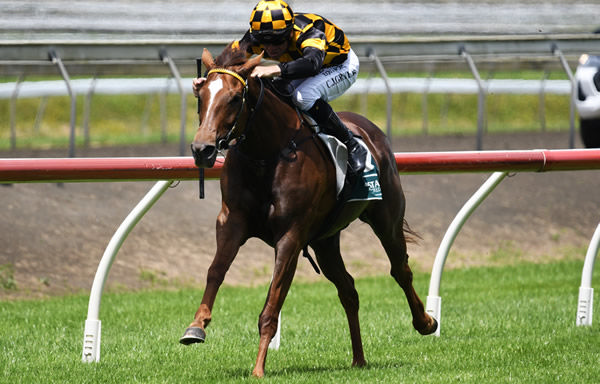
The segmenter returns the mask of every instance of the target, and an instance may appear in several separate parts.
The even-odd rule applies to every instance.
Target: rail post
[[[44,115],[48,100],[48,96],[43,96],[40,101],[40,103],[37,110],[33,128],[35,133],[39,133],[41,123]]]
[[[434,335],[440,337],[441,321],[441,298],[439,295],[442,271],[450,249],[458,233],[466,221],[472,213],[506,176],[508,172],[494,172],[463,206],[449,226],[442,240],[437,252],[434,263],[430,280],[429,290],[426,303],[426,312],[438,321],[438,327]]]
[[[578,304],[576,322],[576,326],[592,326],[593,306],[593,289],[591,285],[595,259],[600,248],[600,223],[597,227],[591,240],[586,254],[579,291]]]
[[[551,44],[551,50],[554,55],[558,57],[565,72],[567,74],[571,84],[571,89],[569,115],[570,126],[569,135],[569,148],[575,148],[575,122],[574,124],[575,116],[575,108],[576,86],[576,81],[569,65],[562,52],[558,47],[556,43]]]
[[[16,102],[22,82],[24,75],[20,74],[15,84],[15,86],[11,96],[10,103],[10,147],[12,150],[16,149]]]
[[[463,45],[459,45],[459,55],[463,57],[467,63],[477,83],[478,89],[478,106],[477,125],[476,150],[482,150],[482,139],[484,127],[486,89],[475,64],[472,58]]]
[[[545,102],[545,93],[546,85],[548,78],[549,74],[548,70],[544,70],[540,85],[540,89],[538,97],[539,115],[541,130],[542,132],[546,132],[546,125]]]
[[[82,362],[98,362],[100,358],[101,324],[99,316],[102,292],[111,267],[118,251],[130,232],[145,214],[164,193],[173,182],[173,180],[168,181],[158,181],[153,187],[134,208],[125,219],[114,234],[105,250],[95,275],[90,294],[87,317],[85,322],[82,357]]]
[[[165,49],[160,49],[159,56],[162,62],[168,65],[172,74],[175,78],[181,100],[180,103],[180,136],[179,155],[184,156],[186,149],[185,141],[186,125],[186,95],[184,91],[180,74],[174,62],[170,57]]]
[[[49,58],[52,63],[56,64],[65,82],[70,99],[70,128],[69,151],[69,157],[75,157],[75,139],[76,131],[75,133],[76,117],[76,95],[73,90],[71,85],[71,81],[68,73],[61,59],[52,48],[48,53]]]
[[[392,92],[387,73],[384,67],[379,58],[376,54],[373,48],[369,47],[367,50],[367,55],[370,60],[374,61],[379,72],[384,82],[386,89],[387,96],[386,111],[387,120],[386,125],[386,132],[388,137],[391,141],[392,134],[391,130],[392,110]]]
[[[161,135],[161,139],[162,143],[167,143],[168,138],[167,131],[167,96],[170,82],[170,78],[167,78],[164,89],[159,93],[159,111],[160,115]]]
[[[425,82],[422,95],[422,132],[424,135],[428,135],[428,117],[429,113],[428,104],[428,96],[431,84],[432,78],[432,73],[430,72]]]
[[[84,147],[88,147],[90,142],[89,123],[90,116],[91,110],[91,101],[95,90],[96,84],[96,75],[92,79],[87,93],[86,94],[84,105],[83,129],[84,133]]]

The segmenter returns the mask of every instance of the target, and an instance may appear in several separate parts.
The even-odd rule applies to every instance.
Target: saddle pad
[[[361,180],[357,181],[353,187],[352,192],[348,201],[377,200],[382,200],[382,193],[379,181],[377,166],[370,152],[367,147],[361,139],[357,139],[361,145],[368,149],[367,150],[366,166],[361,178]]]
[[[349,201],[372,200],[382,200],[382,195],[378,177],[378,169],[374,160],[368,148],[361,138],[357,138],[358,142],[367,150],[366,165],[365,169],[360,180],[356,182],[350,195]],[[334,163],[336,170],[336,190],[338,197],[343,190],[345,183],[345,177],[347,169],[347,148],[343,143],[333,136],[320,132],[319,131],[318,136],[324,143]]]

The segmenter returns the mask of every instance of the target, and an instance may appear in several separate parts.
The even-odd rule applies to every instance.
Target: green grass
[[[96,95],[92,98],[89,127],[92,146],[129,145],[156,143],[163,141],[159,96],[155,95]],[[406,93],[393,95],[392,134],[398,136],[426,134],[433,135],[460,134],[471,135],[477,132],[477,95],[431,94],[426,97],[427,113],[427,125],[424,129],[423,95]],[[68,97],[53,97],[48,99],[43,118],[36,129],[35,122],[41,102],[39,98],[19,99],[16,103],[16,148],[66,148],[69,142],[70,124],[70,102]],[[539,95],[488,95],[486,99],[487,119],[487,133],[541,131]],[[364,114],[382,128],[386,130],[386,96],[372,94],[367,97],[360,95],[345,95],[331,103],[336,111],[348,110]],[[562,95],[546,95],[545,100],[546,131],[567,131],[569,126],[569,97]],[[178,142],[180,133],[180,100],[178,95],[168,95],[166,99],[166,139],[170,142]],[[0,150],[10,149],[10,100],[0,100]],[[188,140],[192,140],[197,124],[196,101],[190,94],[187,98],[186,135]],[[542,73],[534,71],[483,73],[482,78],[508,78],[541,79]],[[84,96],[79,96],[77,102],[76,138],[78,147],[84,145],[83,120]],[[435,77],[452,77],[471,78],[470,72],[435,73]],[[422,75],[422,73],[390,74],[411,77]],[[549,78],[563,78],[553,72]],[[3,79],[10,82],[16,79]]]
[[[351,349],[345,317],[334,288],[330,283],[294,284],[283,309],[282,345],[279,351],[269,351],[264,383],[323,383],[448,383],[452,382],[487,383],[517,382],[522,383],[592,383],[600,376],[600,342],[598,305],[595,311],[596,324],[591,327],[575,327],[575,314],[582,262],[565,262],[451,270],[445,272],[442,283],[442,338],[422,337],[413,330],[406,301],[399,287],[388,277],[358,279],[357,286],[361,300],[361,317],[363,340],[368,366],[362,369],[350,367]],[[163,291],[105,294],[102,305],[102,347],[100,363],[85,364],[80,361],[87,297],[81,296],[55,298],[39,301],[0,301],[0,382],[11,383],[100,383],[176,383],[193,382],[202,383],[258,381],[250,377],[257,350],[257,318],[266,294],[266,287],[248,288],[225,286],[219,293],[205,344],[183,347],[177,341],[199,304],[201,292],[194,290]],[[424,300],[429,275],[415,273],[415,285]]]
[[[477,131],[477,95],[439,94],[431,94],[427,96],[427,124],[425,129],[423,123],[423,99],[421,95],[404,93],[392,95],[392,136],[405,136],[425,134],[434,135],[475,135]],[[486,101],[487,116],[486,123],[486,133],[541,132],[539,112],[539,99],[537,95],[517,95],[497,94],[487,96]],[[363,95],[347,95],[331,103],[336,111],[347,110],[358,112],[368,117],[382,129],[386,129],[387,120],[386,109],[386,95],[369,95],[365,104]],[[545,95],[545,130],[550,131],[567,131],[569,126],[569,98],[562,95]]]
[[[92,100],[89,119],[90,146],[130,145],[156,143],[163,141],[163,128],[158,95],[96,95]],[[15,127],[17,148],[65,148],[69,146],[70,126],[70,100],[66,97],[53,97],[48,99],[43,118],[36,128],[35,121],[42,99],[35,98],[19,99],[16,103],[16,111]],[[166,98],[166,141],[175,142],[179,141],[180,123],[180,98],[170,94]],[[8,100],[0,100],[0,150],[10,149],[10,109]],[[84,117],[84,96],[78,96],[77,100],[76,143],[78,147],[84,145],[83,121]],[[187,100],[187,113],[186,124],[188,136],[192,139],[197,123],[196,102],[192,95]]]

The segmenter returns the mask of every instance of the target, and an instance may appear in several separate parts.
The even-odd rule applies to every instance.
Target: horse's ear
[[[205,48],[204,48],[201,59],[203,63],[208,70],[212,69],[215,65],[213,57],[211,53]]]
[[[248,60],[241,68],[239,72],[245,76],[245,77],[250,73],[251,73],[254,68],[260,63],[263,57],[264,53],[264,50],[261,54],[255,57]]]

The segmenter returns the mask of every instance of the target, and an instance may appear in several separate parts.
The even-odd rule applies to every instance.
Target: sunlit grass
[[[389,276],[358,279],[356,283],[361,302],[360,315],[367,368],[351,368],[351,349],[346,320],[335,289],[329,282],[293,284],[283,309],[281,350],[269,352],[264,382],[309,383],[319,382],[364,383],[443,383],[456,382],[479,383],[517,382],[521,383],[562,382],[592,383],[600,376],[600,335],[595,324],[590,327],[575,327],[575,315],[582,261],[564,261],[545,264],[517,263],[511,266],[452,269],[444,273],[441,289],[443,300],[441,338],[422,337],[412,328],[410,315],[403,292]],[[45,300],[0,302],[0,382],[91,383],[125,383],[242,382],[250,380],[258,343],[257,319],[265,298],[267,286],[249,288],[224,286],[219,293],[205,344],[184,347],[177,342],[199,304],[202,291],[186,288],[181,290],[113,293],[104,295],[100,317],[102,321],[101,362],[88,364],[81,362],[83,327],[87,305],[87,296],[59,297]],[[425,298],[429,275],[415,272],[415,288]],[[600,318],[597,305],[594,318]]]
[[[441,94],[429,94],[426,98],[426,107],[422,95],[404,93],[392,95],[392,132],[393,136],[420,135],[424,134],[433,135],[474,135],[477,131],[477,95]],[[542,132],[542,126],[540,118],[539,96],[535,95],[503,95],[489,95],[486,99],[486,128],[487,133]],[[387,100],[385,95],[369,95],[366,99],[361,95],[347,95],[332,103],[335,110],[349,110],[364,114],[385,131],[387,122]],[[561,95],[545,95],[544,118],[546,131],[567,131],[569,126],[569,98]]]

